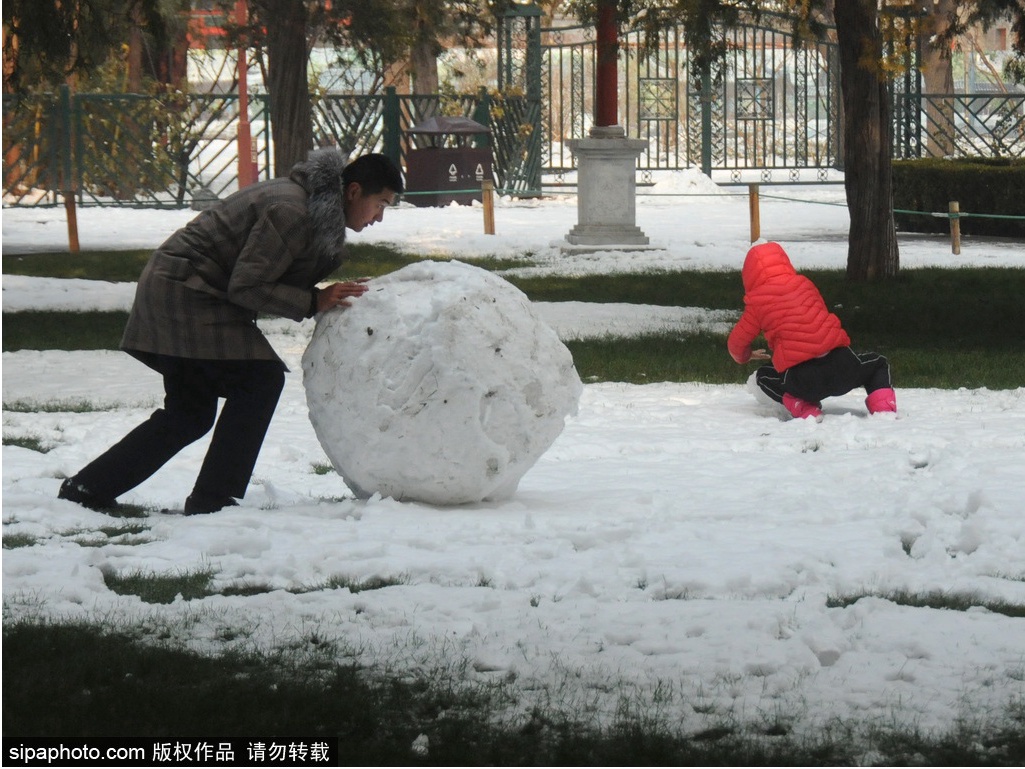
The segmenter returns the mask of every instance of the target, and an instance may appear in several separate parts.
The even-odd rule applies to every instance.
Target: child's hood
[[[774,242],[770,242],[752,247],[747,253],[742,271],[742,278],[745,291],[749,292],[756,287],[779,279],[787,280],[797,274],[787,254],[779,244]]]

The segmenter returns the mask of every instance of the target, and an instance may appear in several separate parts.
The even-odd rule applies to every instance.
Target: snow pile
[[[38,310],[73,312],[98,311],[106,312],[130,310],[136,290],[136,282],[112,282],[83,279],[58,279],[4,274],[2,289],[3,312],[18,312]]]
[[[684,194],[714,196],[729,196],[730,192],[716,184],[698,169],[693,167],[684,170],[660,175],[658,179],[652,187],[650,194]]]
[[[522,477],[562,432],[566,415],[575,414],[582,387],[568,349],[538,315],[525,295],[506,281],[486,271],[461,263],[424,261],[373,281],[371,290],[345,310],[321,315],[303,359],[304,382],[311,421],[325,453],[352,491],[363,498],[373,494],[440,505],[459,504],[511,497]]]

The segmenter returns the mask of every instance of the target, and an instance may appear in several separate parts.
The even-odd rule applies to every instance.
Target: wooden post
[[[490,180],[482,180],[482,199],[484,215],[484,234],[495,235],[494,204],[494,182]]]
[[[749,184],[749,199],[750,221],[750,242],[756,242],[760,237],[760,220],[759,197],[759,184]]]
[[[71,97],[71,85],[65,84],[60,86],[60,98],[62,129],[65,145],[64,157],[59,181],[66,211],[69,243],[69,252],[73,254],[79,253],[80,247],[77,223],[77,216],[75,194],[75,179],[72,166],[72,149],[73,145],[71,127],[73,123],[72,112],[75,106]]]
[[[73,190],[65,190],[63,194],[67,220],[68,235],[69,243],[69,253],[76,254],[80,252],[80,247],[77,223],[77,211],[76,207],[75,194]]]
[[[959,201],[949,201],[948,210],[950,221],[951,243],[951,247],[953,255],[959,255],[961,248],[959,205]]]

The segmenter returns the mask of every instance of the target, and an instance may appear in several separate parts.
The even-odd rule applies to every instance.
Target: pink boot
[[[810,417],[818,419],[822,416],[820,404],[806,401],[787,393],[783,397],[783,404],[789,413],[796,418],[805,418]]]
[[[865,402],[870,414],[882,413],[889,412],[893,413],[897,412],[895,391],[891,388],[880,388],[869,393]]]

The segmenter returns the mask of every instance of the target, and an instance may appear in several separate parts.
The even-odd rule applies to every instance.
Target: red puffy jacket
[[[796,272],[783,248],[779,244],[770,242],[751,248],[746,257],[742,272],[745,309],[728,338],[728,350],[737,363],[746,363],[751,358],[751,344],[762,333],[772,354],[772,365],[778,371],[783,371],[795,365],[822,355],[838,347],[850,346],[850,340],[837,316],[829,312],[820,293],[812,281]]]

